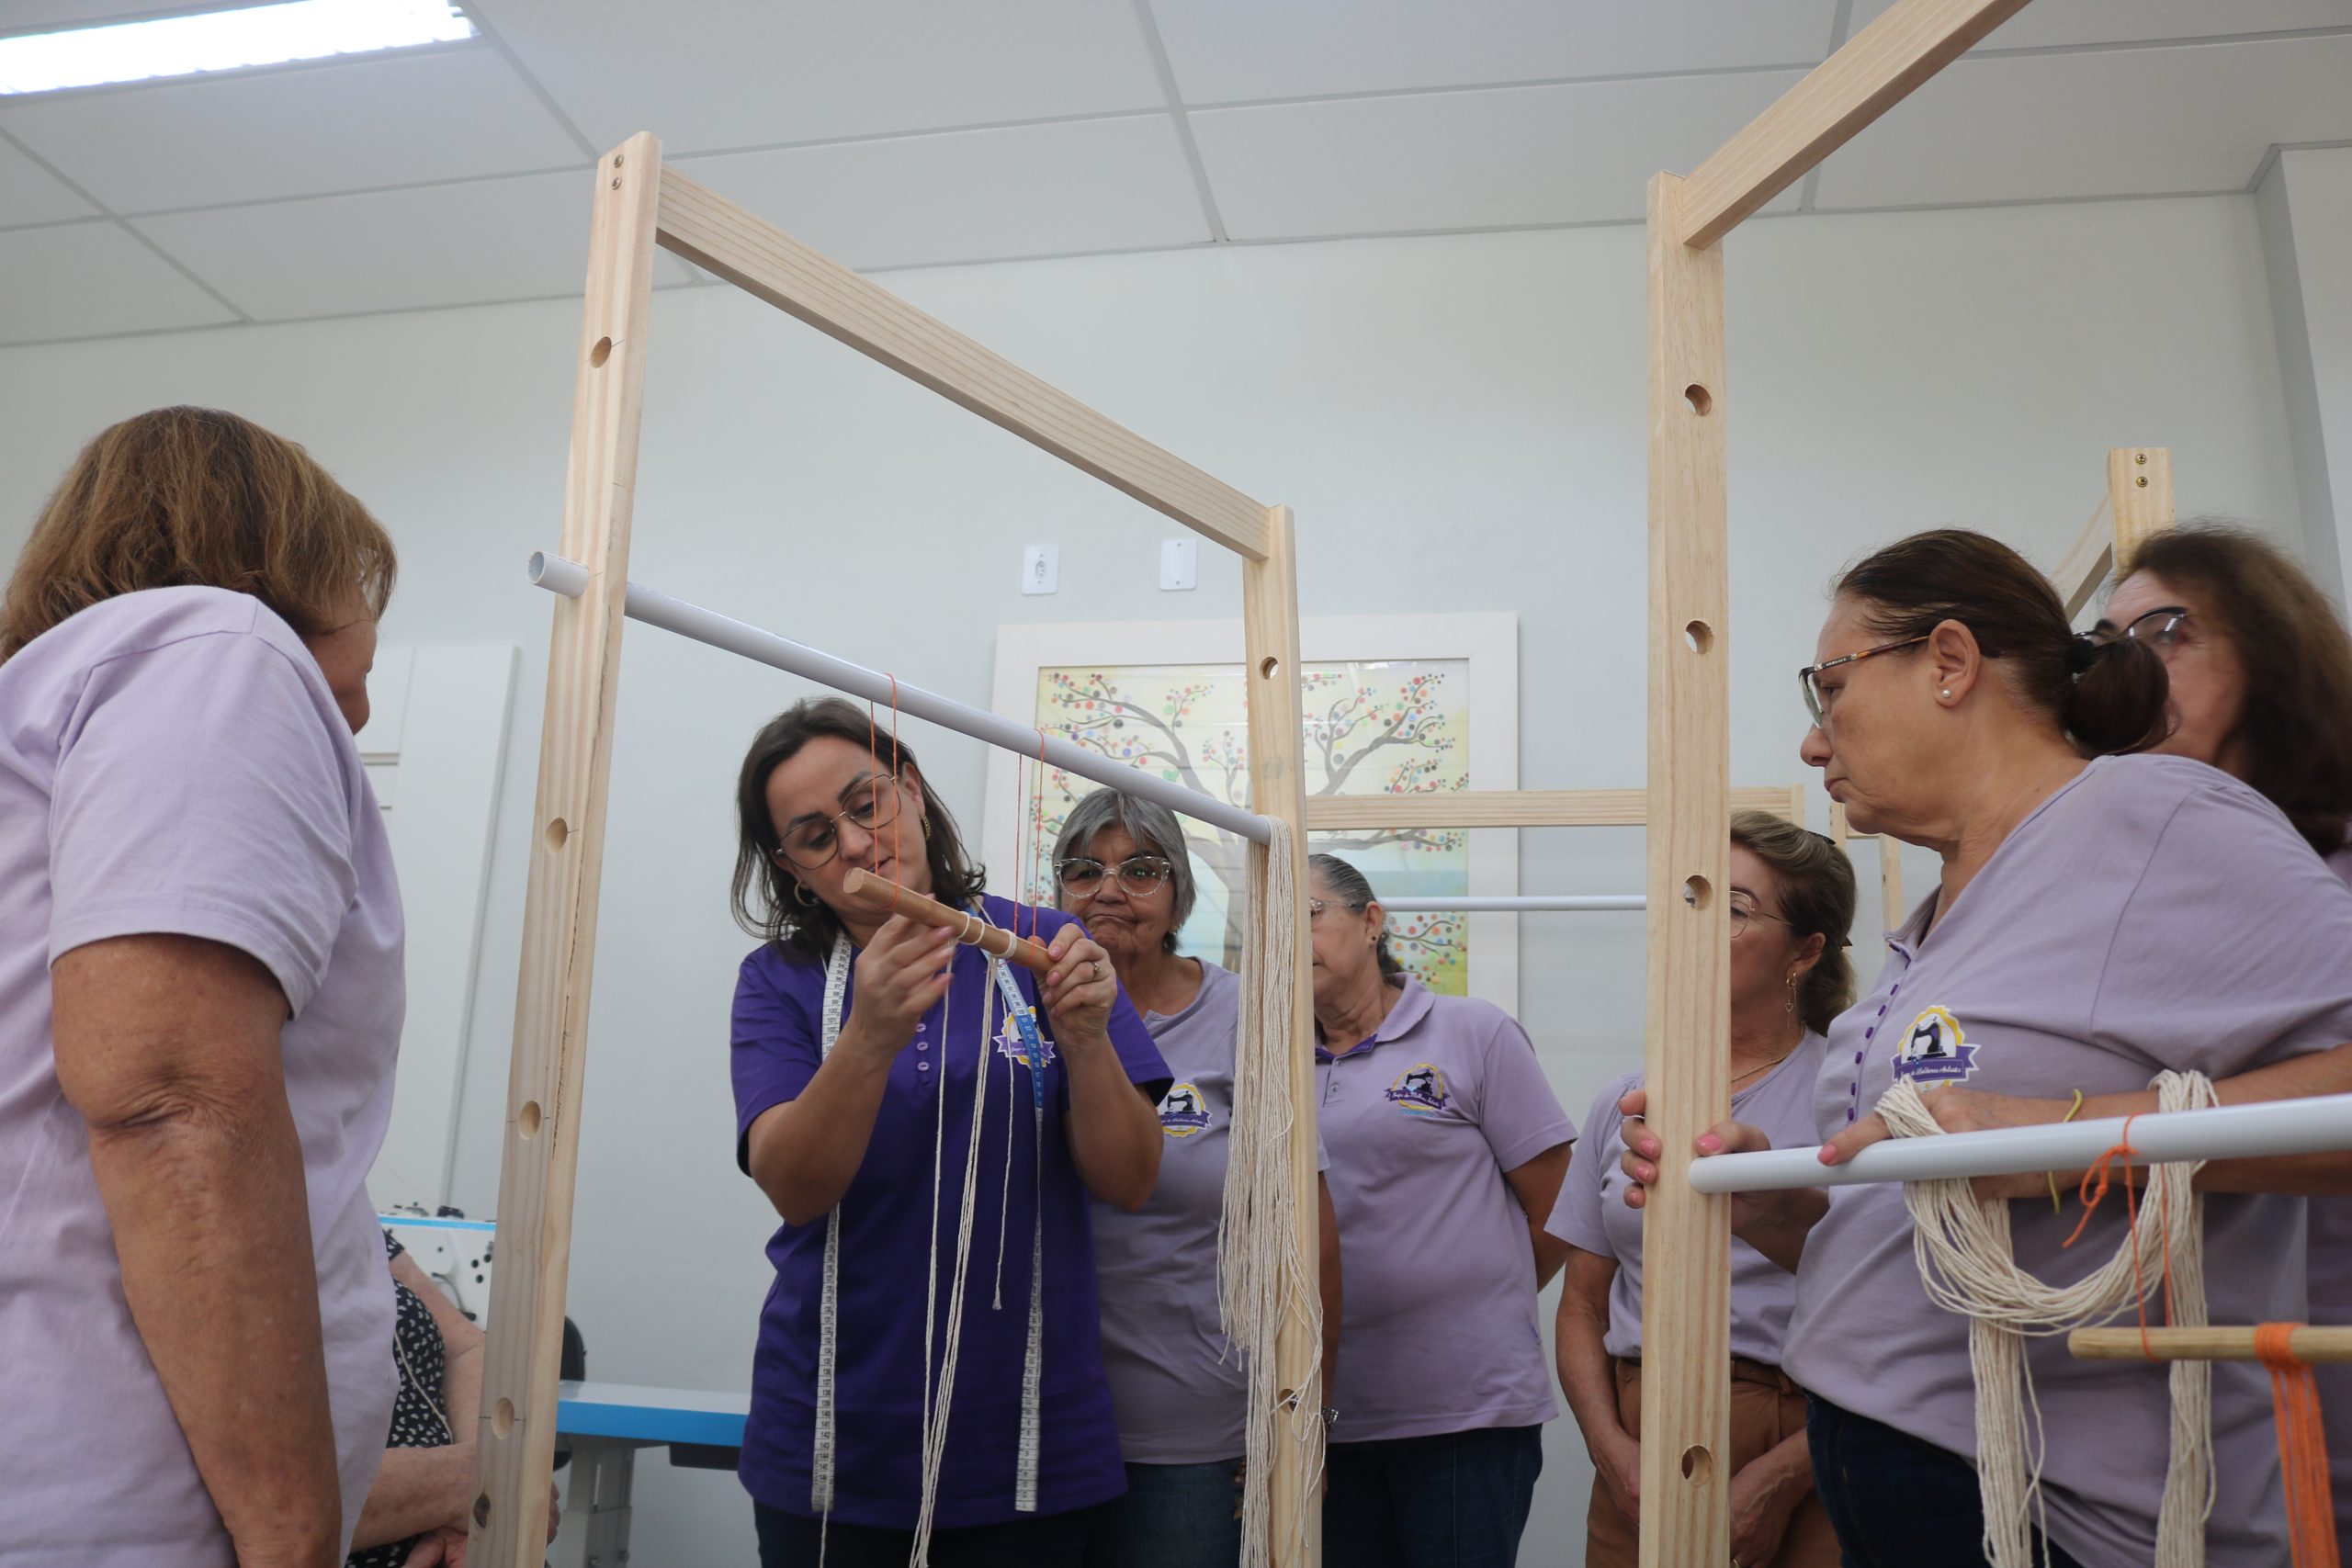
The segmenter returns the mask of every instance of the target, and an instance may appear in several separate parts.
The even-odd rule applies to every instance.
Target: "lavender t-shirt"
[[[401,911],[382,821],[349,730],[313,658],[286,623],[250,596],[183,587],[123,595],[85,610],[29,643],[0,668],[0,1554],[15,1568],[232,1568],[232,1547],[129,1311],[84,1121],[61,1094],[52,1043],[49,964],[74,949],[108,937],[168,932],[220,942],[253,954],[278,981],[292,1014],[281,1034],[285,1088],[302,1153],[347,1540],[383,1452],[393,1401],[393,1294],[365,1183],[386,1127],[403,1003]]]
[[[1176,1465],[1238,1459],[1246,1450],[1245,1358],[1226,1340],[1218,1298],[1217,1251],[1226,1177],[1241,983],[1237,974],[1201,960],[1202,985],[1191,1002],[1173,1014],[1143,1013],[1143,1021],[1175,1078],[1157,1108],[1166,1141],[1155,1190],[1144,1208],[1132,1213],[1096,1200],[1092,1207],[1102,1312],[1102,1348],[1124,1458],[1129,1462]],[[1329,1167],[1318,1146],[1318,1169]]]
[[[1893,953],[1872,994],[1834,1023],[1815,1109],[1825,1136],[1874,1104],[1897,1077],[2043,1099],[2142,1089],[2159,1070],[2196,1068],[2215,1080],[2352,1038],[2352,895],[2258,793],[2204,764],[2168,756],[2096,760],[2017,828],[1924,941],[1932,899],[1889,939]],[[1783,1368],[1818,1395],[1966,1457],[1976,1448],[1966,1319],[1928,1303],[1913,1256],[1912,1224],[1896,1186],[1840,1186],[1806,1243]],[[2048,1445],[2043,1477],[2052,1537],[2089,1568],[2150,1562],[2168,1445],[2167,1383],[2162,1366],[2073,1359],[2056,1337],[2027,1342]],[[2279,1563],[2286,1556],[2279,1464],[2266,1376],[2256,1363],[2216,1363],[2213,1371],[2216,1501],[2207,1532],[2214,1565]],[[2212,1322],[2243,1324],[2299,1318],[2304,1309],[2303,1200],[2281,1195],[2205,1194],[2205,1269]],[[2124,1209],[2112,1194],[2071,1250],[2061,1246],[2081,1215],[2071,1194],[2061,1216],[2043,1200],[2014,1200],[2008,1208],[2018,1264],[2052,1285],[2075,1282],[2116,1253]]]
[[[1626,1092],[1643,1086],[1645,1075],[1637,1071],[1614,1079],[1595,1100],[1583,1126],[1577,1152],[1545,1229],[1555,1237],[1618,1264],[1609,1294],[1609,1323],[1602,1345],[1611,1357],[1639,1358],[1642,1348],[1642,1213],[1625,1205],[1619,1101]],[[1774,1148],[1816,1144],[1812,1100],[1827,1042],[1810,1031],[1784,1059],[1731,1098],[1732,1116],[1768,1134]],[[1795,1277],[1736,1238],[1732,1244],[1730,1349],[1733,1355],[1778,1366],[1795,1298]]]
[[[2309,1322],[2338,1325],[2352,1325],[2352,1196],[2336,1195],[2309,1199],[2308,1260]],[[2352,1363],[2318,1363],[2313,1369],[2319,1390],[2332,1472],[2332,1485],[2340,1537],[2352,1549]],[[2346,885],[2352,885],[2352,845],[2330,857],[2326,863]]]
[[[1537,1287],[1528,1220],[1504,1174],[1575,1136],[1521,1028],[1498,1007],[1476,999],[1436,997],[1413,978],[1372,1040],[1337,1056],[1318,1048],[1319,1116],[1342,1252],[1343,1325],[1333,1403],[1340,1414],[1333,1440],[1358,1442],[1544,1423],[1558,1414],[1544,1343],[1537,1320]]]

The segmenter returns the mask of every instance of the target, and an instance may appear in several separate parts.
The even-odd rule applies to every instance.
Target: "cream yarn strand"
[[[1321,1303],[1316,1261],[1295,1247],[1297,1215],[1290,1177],[1290,1150],[1295,1124],[1290,1081],[1295,1053],[1311,1049],[1313,1041],[1292,1038],[1291,1025],[1297,975],[1296,931],[1299,898],[1290,827],[1272,818],[1269,844],[1250,847],[1243,930],[1242,997],[1237,1040],[1228,1159],[1219,1237],[1220,1308],[1228,1344],[1242,1356],[1248,1392],[1241,1568],[1261,1568],[1270,1562],[1272,1473],[1280,1404],[1292,1403],[1316,1417],[1292,1425],[1303,1451],[1299,1467],[1301,1528],[1322,1472]],[[1279,1400],[1273,1342],[1286,1307],[1304,1319],[1317,1352],[1290,1402]]]
[[[2030,1568],[2030,1520],[2047,1525],[2040,1486],[2046,1443],[2023,1344],[2028,1337],[2047,1337],[2108,1320],[2163,1288],[2168,1253],[2175,1324],[2203,1326],[2207,1319],[2201,1243],[2201,1201],[2191,1184],[2201,1161],[2146,1167],[2148,1191],[2127,1243],[2092,1275],[2069,1287],[2048,1286],[2016,1266],[2007,1201],[1979,1201],[1964,1178],[1905,1184],[1922,1283],[1934,1304],[1970,1318],[1970,1352],[1976,1393],[1977,1462],[1984,1517],[1984,1549],[1995,1568]],[[2154,1568],[2202,1568],[2204,1525],[2213,1504],[2210,1362],[2177,1360],[2171,1363],[2171,1441]],[[1934,1135],[1942,1132],[1918,1089],[1899,1079],[1875,1107],[1895,1137]],[[2154,1079],[2162,1112],[2217,1105],[2211,1083],[2200,1074],[2165,1072]]]

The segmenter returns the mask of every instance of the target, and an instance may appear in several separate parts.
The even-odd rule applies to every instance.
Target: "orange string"
[[[2132,1259],[2134,1303],[2144,1357],[2153,1361],[2158,1359],[2147,1334],[2146,1295],[2136,1239],[2136,1203],[2130,1160],[2137,1154],[2129,1142],[2129,1130],[2136,1113],[2127,1117],[2118,1144],[2105,1151],[2086,1170],[2079,1190],[2086,1206],[2077,1225],[2063,1245],[2069,1248],[2081,1236],[2092,1215],[2108,1192],[2112,1171],[2117,1161],[2122,1161],[2122,1184],[2127,1210],[2127,1240]],[[2166,1323],[2172,1320],[2171,1274],[2168,1230],[2164,1233],[2163,1277]]]
[[[2301,1324],[2273,1323],[2256,1325],[2254,1336],[2256,1357],[2271,1371],[2274,1415],[2282,1461],[2294,1568],[2341,1568],[2324,1435],[2312,1371],[2292,1349],[2292,1335]]]

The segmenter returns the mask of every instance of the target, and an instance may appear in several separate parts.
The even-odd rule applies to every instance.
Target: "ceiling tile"
[[[1817,62],[1829,45],[1836,0],[1148,0],[1182,94],[1192,104],[1583,77]]]
[[[11,0],[0,12],[0,33],[11,34],[132,20],[164,12],[182,12],[192,9],[188,0]]]
[[[962,132],[677,161],[688,175],[848,265],[865,269],[1077,252],[1185,245],[1210,240],[1199,197],[1170,118],[1154,116]]]
[[[1407,96],[1194,112],[1190,118],[1227,230],[1237,240],[1636,220],[1643,216],[1647,178],[1660,168],[1689,169],[1801,77],[1795,71]],[[1790,191],[1771,209],[1794,204]]]
[[[149,211],[556,167],[588,160],[496,50],[476,45],[377,59],[0,103],[0,124],[117,212]]]
[[[0,343],[17,344],[225,322],[235,316],[117,223],[97,221],[0,232],[0,274],[10,285],[0,292]]]
[[[89,215],[95,209],[12,144],[0,140],[0,228],[40,223]]]
[[[1961,60],[1824,163],[1816,204],[1823,209],[1972,203],[2235,189],[2249,182],[2271,143],[2352,139],[2352,36]]]
[[[583,288],[593,191],[586,172],[568,172],[153,217],[135,220],[140,230],[258,321],[562,295]],[[657,284],[689,280],[684,265],[663,254],[657,257]]]
[[[2036,0],[1989,36],[1978,48],[1988,51],[2249,34],[2315,28],[2352,26],[2352,0],[2233,0],[2220,6],[2210,0]],[[1851,26],[1856,32],[1890,8],[1895,0],[1856,0]]]
[[[659,134],[669,155],[1007,121],[1163,107],[1165,100],[1133,6],[1118,0],[1023,0],[1020,5],[941,4],[936,0],[668,0],[657,11],[639,0],[492,0],[473,6],[600,149],[643,130]]]

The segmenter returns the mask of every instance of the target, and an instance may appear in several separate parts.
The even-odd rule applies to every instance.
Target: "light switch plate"
[[[1160,543],[1159,588],[1169,592],[1193,590],[1197,585],[1198,542],[1195,537],[1165,538]]]
[[[1058,548],[1057,545],[1029,545],[1024,550],[1022,571],[1022,592],[1025,594],[1050,594],[1057,592],[1058,578]]]

